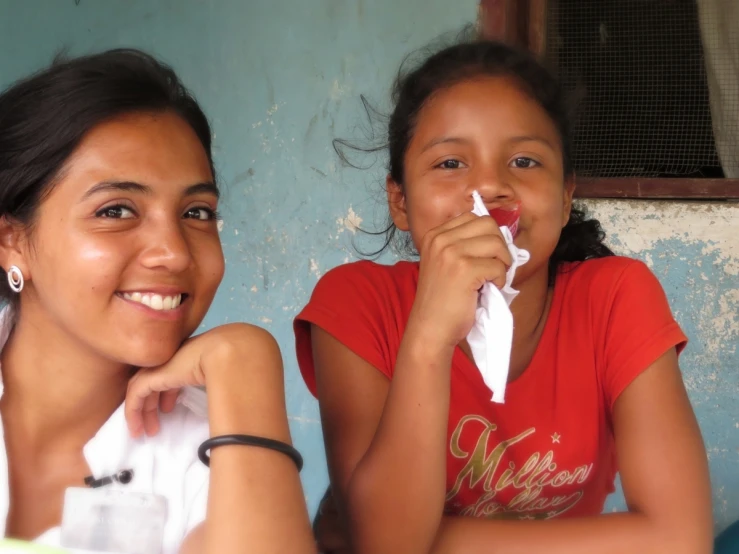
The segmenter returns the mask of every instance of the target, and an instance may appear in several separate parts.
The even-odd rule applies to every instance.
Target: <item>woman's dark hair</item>
[[[405,181],[404,158],[413,135],[420,111],[435,93],[465,80],[489,76],[510,78],[546,111],[558,130],[561,140],[565,178],[574,177],[570,123],[570,116],[564,93],[557,80],[530,54],[495,41],[473,40],[459,43],[436,52],[411,69],[407,69],[408,59],[402,64],[392,90],[393,110],[389,118],[386,139],[380,147],[364,148],[345,140],[334,140],[334,147],[342,160],[351,165],[344,148],[374,152],[388,148],[388,174],[402,189]],[[587,219],[584,210],[574,207],[569,220],[550,259],[550,280],[554,279],[558,267],[564,262],[614,255],[603,243],[605,234],[597,220]],[[408,234],[401,235],[389,218],[385,229],[374,235],[385,235],[383,247],[368,255],[377,255],[393,245],[403,253],[414,252]],[[363,98],[365,108],[371,120],[377,114]]]
[[[39,204],[60,177],[66,163],[86,134],[99,124],[122,115],[135,112],[159,112],[170,111],[178,115],[191,126],[204,148],[212,170],[211,129],[205,114],[171,68],[146,53],[131,49],[116,49],[97,54],[69,59],[59,57],[46,69],[14,84],[0,95],[0,216],[19,224],[31,226]],[[0,277],[0,301],[12,298],[5,279]]]

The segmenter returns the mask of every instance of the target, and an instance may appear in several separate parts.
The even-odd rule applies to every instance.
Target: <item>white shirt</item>
[[[197,414],[187,406],[204,406],[205,393],[197,389],[186,389],[174,410],[168,414],[160,414],[160,432],[154,437],[131,438],[127,428],[122,404],[84,447],[84,457],[95,478],[113,475],[124,469],[133,469],[134,475],[130,484],[113,483],[105,487],[159,495],[167,499],[167,517],[161,554],[176,554],[187,533],[205,519],[209,478],[209,469],[198,460],[197,451],[200,444],[209,437],[208,422],[199,409]],[[9,506],[9,479],[3,427],[0,418],[0,536],[4,536]],[[0,351],[4,347],[13,325],[11,311],[6,308],[0,311]],[[57,527],[46,531],[33,542],[49,546],[60,546],[61,530]],[[0,399],[4,393],[0,372]]]

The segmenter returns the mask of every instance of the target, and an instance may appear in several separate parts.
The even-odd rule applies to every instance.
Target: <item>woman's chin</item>
[[[175,354],[179,348],[180,342],[169,344],[163,343],[146,345],[133,348],[121,354],[119,358],[126,365],[141,368],[148,368],[157,367],[166,364]]]

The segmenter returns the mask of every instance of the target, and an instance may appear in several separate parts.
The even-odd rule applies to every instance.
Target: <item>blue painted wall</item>
[[[54,52],[65,45],[72,55],[125,45],[147,49],[171,63],[199,98],[213,122],[217,165],[224,192],[222,237],[227,260],[227,275],[204,327],[243,319],[269,328],[281,344],[286,365],[288,406],[295,442],[307,458],[303,479],[311,511],[315,508],[327,482],[317,405],[304,388],[295,363],[291,319],[306,301],[318,277],[331,267],[356,258],[352,245],[355,224],[380,224],[384,215],[381,189],[382,169],[362,172],[341,168],[330,144],[334,136],[356,136],[364,121],[358,94],[366,94],[381,107],[387,105],[388,89],[402,56],[441,33],[476,19],[477,0],[116,0],[0,0],[0,88],[49,62]],[[739,222],[739,210],[733,205],[603,202],[590,204],[612,232],[612,245],[649,262],[663,281],[675,311],[693,341],[681,363],[709,446],[718,527],[739,517],[739,408],[733,399],[739,390],[738,357],[739,245],[734,230]],[[623,505],[617,494],[609,501],[609,509]]]

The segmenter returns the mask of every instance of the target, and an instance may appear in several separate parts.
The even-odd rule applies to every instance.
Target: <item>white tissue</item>
[[[506,225],[500,228],[507,245],[513,262],[506,274],[506,284],[501,290],[491,283],[484,284],[479,295],[474,324],[467,338],[473,357],[486,385],[493,393],[492,402],[503,403],[505,398],[505,391],[508,378],[513,331],[513,318],[509,306],[519,292],[511,287],[516,269],[527,262],[530,257],[529,252],[514,246],[512,233]],[[490,215],[479,194],[475,190],[473,194],[474,202],[473,213],[479,216]]]

